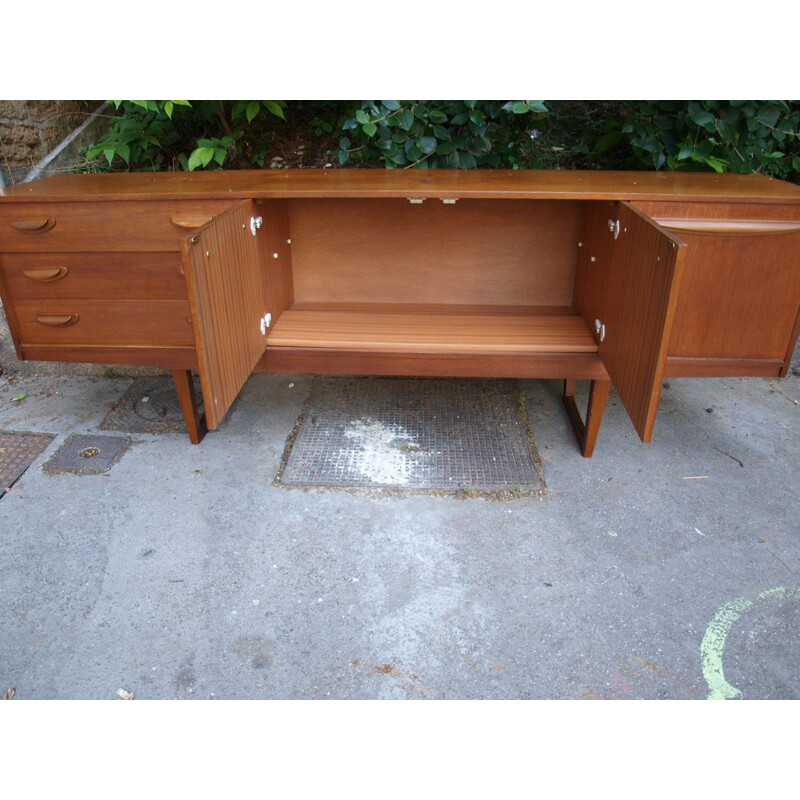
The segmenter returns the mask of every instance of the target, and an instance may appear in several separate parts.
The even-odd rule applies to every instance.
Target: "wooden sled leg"
[[[611,386],[611,380],[593,380],[590,384],[590,390],[585,423],[581,417],[575,401],[576,379],[568,379],[564,381],[563,401],[583,455],[588,458],[592,456]]]
[[[172,370],[172,375],[185,421],[190,440],[194,444],[199,444],[207,432],[206,417],[199,414],[193,386],[192,374],[190,370]]]

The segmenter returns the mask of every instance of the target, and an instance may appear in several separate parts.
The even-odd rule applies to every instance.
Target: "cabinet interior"
[[[433,198],[417,204],[405,199],[336,199],[296,199],[285,201],[291,263],[273,261],[273,270],[284,270],[284,283],[291,285],[284,311],[278,314],[267,340],[268,347],[300,347],[419,352],[597,352],[592,333],[573,307],[575,272],[584,205],[581,201],[471,199],[448,203]]]

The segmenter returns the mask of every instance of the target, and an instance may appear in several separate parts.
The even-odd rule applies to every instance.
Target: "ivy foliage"
[[[322,162],[332,166],[406,168],[550,168],[671,170],[760,173],[800,183],[800,101],[743,100],[625,101],[438,100],[276,101],[114,101],[118,111],[107,134],[84,152],[89,170],[163,170],[230,169],[284,166],[276,137],[309,136],[324,153]]]
[[[783,101],[752,101],[667,101],[630,103],[630,114],[618,130],[613,128],[610,133],[628,139],[634,160],[644,168],[676,170],[708,170],[743,173],[757,172],[772,176],[800,175],[800,104]]]
[[[335,156],[342,165],[351,160],[365,162],[381,161],[387,167],[443,168],[510,167],[531,166],[531,160],[535,160],[535,150],[532,143],[540,124],[545,124],[548,110],[542,101],[408,101],[384,100],[380,101],[363,101],[347,110],[338,123],[341,134]],[[537,161],[536,166],[545,166]]]

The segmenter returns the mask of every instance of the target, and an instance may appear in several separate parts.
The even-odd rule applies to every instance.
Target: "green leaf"
[[[355,117],[357,122],[362,125],[370,124],[370,118],[368,114],[360,109],[356,112]]]
[[[757,114],[756,119],[768,127],[775,127],[780,116],[780,109],[774,106],[766,106]]]
[[[164,111],[171,120],[174,105],[172,101],[165,101],[164,106]]]
[[[437,145],[437,141],[435,137],[431,136],[421,136],[416,139],[416,145],[425,155],[429,155],[436,151]]]
[[[715,117],[709,112],[705,110],[697,103],[690,103],[688,109],[688,116],[695,124],[709,131],[715,130]]]
[[[21,394],[11,400],[10,402],[14,403],[18,403],[26,399],[27,395],[28,394]]]
[[[374,136],[377,131],[377,127],[373,122],[368,122],[362,125],[362,129],[366,135],[370,138]]]
[[[527,103],[521,101],[517,101],[513,103],[512,109],[513,113],[519,115],[528,113],[529,107]]]
[[[214,156],[214,147],[199,147],[191,153],[188,163],[189,169],[191,171],[201,166],[207,166]]]
[[[103,149],[103,153],[109,165],[111,165],[113,161],[116,152],[114,148],[107,148]]]
[[[260,101],[254,100],[248,103],[245,110],[246,116],[248,122],[252,122],[258,114],[260,110],[261,106]]]
[[[273,115],[285,120],[284,112],[279,103],[275,101],[269,100],[262,101],[262,103]]]
[[[351,140],[347,137],[343,137],[339,140],[339,144],[342,149],[347,150],[351,145]]]
[[[473,168],[477,167],[477,163],[475,157],[471,153],[467,152],[461,152],[458,154],[459,158],[459,168]]]
[[[382,100],[381,102],[387,110],[392,111],[397,111],[401,106],[400,102],[396,100]]]
[[[130,163],[130,155],[131,151],[129,145],[124,143],[118,143],[116,150],[118,155],[128,164]]]
[[[407,140],[404,147],[405,153],[407,157],[410,161],[416,161],[422,158],[423,154],[421,150],[416,146],[412,140]]]
[[[341,164],[346,163],[350,157],[350,153],[343,149],[338,151],[337,156]]]
[[[413,111],[407,108],[401,111],[396,115],[397,125],[403,130],[408,131],[414,123],[415,119]]]

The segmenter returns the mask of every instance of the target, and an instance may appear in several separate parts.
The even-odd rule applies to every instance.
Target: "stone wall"
[[[90,113],[101,104],[95,101],[65,100],[0,100],[0,166],[6,186],[21,182],[31,169],[68,135],[85,120]]]

